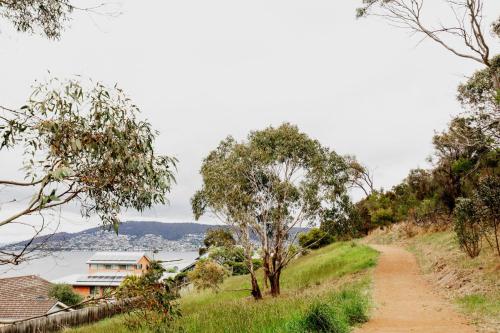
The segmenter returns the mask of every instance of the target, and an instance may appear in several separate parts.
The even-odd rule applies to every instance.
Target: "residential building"
[[[59,283],[66,283],[72,285],[76,292],[85,297],[92,297],[105,295],[107,291],[110,291],[118,287],[125,278],[130,275],[135,275],[139,276],[144,274],[149,268],[151,261],[144,252],[96,252],[87,262],[87,274],[83,275],[73,275],[52,281]]]
[[[61,310],[70,311],[68,307],[56,299],[49,296],[52,283],[32,274],[27,276],[23,276],[0,279],[0,322],[4,323],[22,320],[34,317],[52,314]]]

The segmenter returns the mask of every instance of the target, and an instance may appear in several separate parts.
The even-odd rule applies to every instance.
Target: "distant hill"
[[[151,249],[179,251],[186,250],[195,250],[200,246],[206,232],[209,228],[225,227],[223,226],[210,225],[195,223],[168,223],[145,221],[128,221],[121,224],[117,235],[113,230],[109,230],[102,227],[96,227],[75,233],[60,232],[52,235],[37,237],[33,243],[36,244],[44,243],[44,248],[48,250],[80,250],[84,251],[113,250],[151,250]],[[23,241],[17,243],[8,245],[7,248],[20,248],[28,241]]]
[[[204,236],[208,229],[213,228],[225,228],[225,226],[210,225],[195,223],[168,223],[145,221],[128,221],[121,224],[119,230],[118,235],[112,230],[108,230],[101,227],[96,227],[75,233],[60,232],[49,236],[45,236],[37,237],[33,243],[36,244],[44,243],[43,247],[47,250],[60,251],[64,250],[69,251],[77,250],[84,251],[121,251],[144,250],[189,251],[193,251],[201,247]],[[25,241],[5,246],[11,249],[21,248],[28,241]],[[298,232],[304,229],[296,229]]]

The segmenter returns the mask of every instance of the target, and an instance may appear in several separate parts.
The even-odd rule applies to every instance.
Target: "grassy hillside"
[[[480,332],[499,332],[500,322],[500,263],[499,259],[488,245],[484,242],[482,252],[478,257],[471,259],[460,250],[454,233],[450,231],[428,232],[416,229],[409,233],[406,225],[402,224],[394,226],[391,230],[377,231],[368,237],[369,242],[388,244],[394,243],[405,246],[416,255],[418,263],[425,274],[434,284],[437,290],[453,302],[461,312],[465,314],[477,324]],[[414,234],[413,238],[408,236]]]
[[[248,296],[248,291],[240,290],[249,288],[248,278],[244,276],[232,277],[226,280],[218,294],[210,291],[197,292],[193,291],[186,294],[179,300],[183,316],[174,325],[183,328],[185,332],[212,332],[216,333],[227,332],[301,332],[308,325],[315,325],[325,317],[329,320],[337,322],[346,331],[346,325],[364,320],[359,308],[365,305],[368,298],[369,280],[366,270],[376,264],[377,252],[368,247],[350,242],[348,243],[337,243],[311,253],[292,262],[283,274],[282,281],[282,296],[274,299],[268,296],[262,301],[256,302]],[[128,332],[124,326],[122,317],[118,316],[89,326],[65,331],[75,333],[91,333]]]

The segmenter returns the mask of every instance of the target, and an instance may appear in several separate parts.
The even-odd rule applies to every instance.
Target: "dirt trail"
[[[451,305],[434,293],[430,286],[424,279],[420,273],[414,256],[402,248],[378,245],[373,245],[374,248],[381,252],[380,258],[374,274],[374,299],[376,308],[369,322],[356,330],[356,333],[369,333],[373,332],[382,333],[404,332],[427,333],[472,333],[477,331],[467,324],[465,318],[453,311]]]

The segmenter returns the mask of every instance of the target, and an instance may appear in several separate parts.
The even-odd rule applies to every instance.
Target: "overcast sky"
[[[156,146],[158,153],[173,155],[179,159],[177,183],[169,197],[170,205],[153,209],[142,214],[125,212],[122,219],[137,218],[169,222],[193,220],[188,200],[200,185],[199,167],[204,156],[229,134],[243,140],[249,131],[287,122],[297,124],[300,129],[341,154],[352,154],[375,171],[376,187],[389,188],[402,180],[411,168],[426,166],[426,158],[432,151],[431,140],[435,130],[443,130],[453,115],[461,112],[454,95],[457,84],[480,66],[473,62],[455,57],[434,43],[425,41],[417,46],[420,39],[376,19],[355,20],[355,10],[360,0],[271,0],[237,1],[233,0],[135,1],[117,1],[111,10],[122,12],[115,18],[77,13],[59,42],[14,32],[5,20],[0,20],[0,104],[15,107],[25,102],[35,79],[47,79],[49,71],[54,76],[63,78],[78,74],[113,85],[117,82],[141,109],[143,114],[160,133]],[[74,231],[95,225],[96,221],[86,221],[67,209],[63,214],[59,230]],[[19,153],[0,152],[0,167],[2,178],[15,175],[20,166]],[[0,243],[25,238],[27,231],[18,227],[0,230]],[[485,22],[490,22],[500,14],[500,1],[489,0],[485,12]],[[16,195],[4,189],[1,193],[0,217],[18,208],[4,203]],[[432,12],[437,1],[428,1],[427,11]]]

